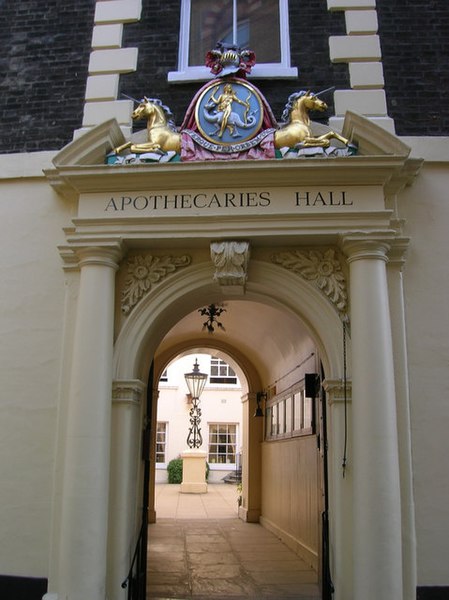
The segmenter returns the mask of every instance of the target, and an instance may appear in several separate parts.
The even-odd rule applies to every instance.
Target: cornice
[[[69,198],[82,193],[112,192],[117,190],[136,191],[148,189],[158,189],[183,190],[191,188],[213,188],[228,187],[231,181],[234,187],[243,186],[272,187],[306,185],[348,185],[378,185],[395,187],[395,180],[400,188],[415,173],[407,161],[407,156],[359,156],[332,158],[315,158],[288,160],[244,161],[221,161],[212,162],[121,165],[63,165],[44,171],[50,184],[58,193]]]
[[[277,245],[338,243],[342,232],[379,231],[391,231],[392,210],[343,213],[333,213],[330,218],[327,213],[304,214],[211,215],[167,217],[147,217],[128,219],[73,219],[74,229],[67,232],[67,243],[71,245],[96,245],[102,242],[106,244],[113,240],[124,240],[128,248],[136,247],[168,247],[173,248],[208,247],[211,239],[245,239],[251,241],[252,246],[265,245],[269,238],[271,245]]]

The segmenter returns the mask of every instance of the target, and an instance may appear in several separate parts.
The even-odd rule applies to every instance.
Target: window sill
[[[247,79],[294,79],[298,77],[298,69],[295,67],[288,67],[280,65],[261,65],[254,65],[251,73]],[[199,81],[207,81],[213,79],[212,75],[207,67],[191,67],[181,71],[172,71],[168,73],[168,83],[183,83]]]

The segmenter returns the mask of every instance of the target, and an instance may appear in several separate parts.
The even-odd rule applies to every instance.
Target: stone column
[[[62,508],[58,589],[58,598],[66,600],[106,600],[106,570],[110,452],[112,375],[115,274],[120,256],[119,246],[78,249],[80,279],[72,357],[72,363],[67,420],[62,497]]]
[[[401,532],[401,508],[393,353],[386,268],[388,243],[370,236],[355,235],[346,237],[343,247],[347,255],[350,268],[350,302],[352,357],[352,432],[353,436],[352,459],[353,494],[353,600],[377,600],[381,598],[403,600]]]

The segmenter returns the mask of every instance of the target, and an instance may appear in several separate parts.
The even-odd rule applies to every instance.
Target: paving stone
[[[236,518],[237,512],[233,504],[227,508],[229,498],[233,498],[234,489],[220,484],[209,487],[211,494],[208,500],[215,502],[218,509],[209,512],[226,512],[229,518],[221,519],[214,517],[192,518],[192,513],[199,514],[198,507],[204,505],[203,495],[191,495],[187,501],[184,497],[178,502],[173,502],[173,496],[183,496],[175,486],[167,486],[163,489],[157,489],[156,513],[160,513],[159,502],[170,499],[165,505],[171,505],[173,519],[162,519],[149,526],[149,565],[147,598],[152,599],[167,600],[171,598],[178,600],[242,600],[246,599],[261,600],[318,600],[319,590],[316,584],[317,575],[306,563],[269,531],[257,524],[246,523]],[[188,514],[187,503],[191,512],[189,518],[183,520],[182,515]]]

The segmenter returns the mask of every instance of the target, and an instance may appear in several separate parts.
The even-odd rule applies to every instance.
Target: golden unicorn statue
[[[287,147],[292,148],[300,143],[306,147],[329,147],[331,139],[336,139],[345,145],[349,145],[349,141],[334,131],[330,131],[315,138],[312,133],[309,111],[323,111],[327,109],[327,105],[314,94],[310,92],[301,91],[290,95],[282,116],[284,124],[274,131],[274,147],[279,148]],[[147,143],[134,143],[130,141],[114,149],[115,155],[127,149],[136,154],[159,151],[165,152],[173,151],[179,154],[181,150],[181,134],[177,131],[170,109],[157,99],[150,99],[145,97],[132,113],[133,120],[147,118]]]
[[[309,115],[309,111],[318,111],[322,112],[328,108],[326,103],[320,100],[314,93],[302,91],[291,94],[286,105],[281,119],[287,123],[281,126],[275,133],[275,148],[287,147],[292,148],[299,143],[306,147],[321,147],[325,148],[329,147],[331,138],[337,139],[345,145],[349,145],[349,140],[343,137],[334,131],[330,131],[320,136],[316,137],[312,136],[311,123]]]
[[[162,104],[159,99],[149,99],[146,96],[132,113],[132,120],[147,119],[147,142],[136,144],[130,141],[114,149],[115,154],[118,154],[124,150],[129,148],[132,153],[144,153],[158,151],[174,151],[179,154],[181,150],[181,136],[177,131],[173,120],[173,116],[169,108]]]

